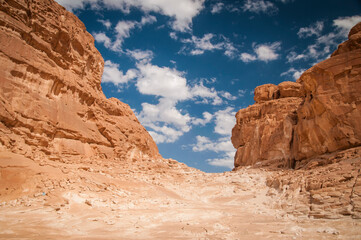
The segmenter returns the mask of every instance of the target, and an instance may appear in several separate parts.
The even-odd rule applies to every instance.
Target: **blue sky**
[[[141,122],[154,138],[163,157],[172,158],[207,172],[220,172],[230,170],[233,166],[234,149],[230,141],[231,130],[235,123],[235,113],[240,109],[253,104],[253,89],[259,85],[269,83],[277,84],[283,81],[295,81],[302,72],[316,63],[325,59],[336,49],[338,44],[346,40],[349,29],[361,20],[361,2],[357,0],[311,0],[243,0],[235,1],[196,0],[56,0],[61,4],[74,13],[83,21],[87,29],[95,38],[95,44],[105,60],[102,88],[107,97],[115,97],[130,105]]]

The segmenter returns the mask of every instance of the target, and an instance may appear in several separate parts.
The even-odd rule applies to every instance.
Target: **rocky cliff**
[[[237,151],[235,158],[235,166],[260,164],[281,167],[299,168],[307,164],[308,160],[320,155],[356,147],[361,145],[361,22],[351,29],[348,41],[342,43],[329,59],[317,64],[302,74],[296,83],[292,82],[283,82],[278,85],[268,84],[255,88],[255,104],[239,111],[236,116],[237,122],[232,132],[232,142]]]
[[[52,159],[90,158],[94,156],[105,158],[160,158],[156,144],[146,130],[138,121],[129,106],[114,98],[106,99],[102,91],[100,83],[104,65],[104,61],[94,45],[94,38],[87,32],[83,23],[74,15],[68,12],[61,6],[50,0],[0,0],[0,145],[15,152],[23,154],[31,158],[45,156]]]
[[[255,88],[255,104],[239,111],[236,115],[237,122],[232,132],[232,142],[237,151],[235,157],[235,168],[246,165],[274,168],[273,175],[267,179],[267,185],[273,189],[268,194],[279,199],[277,205],[293,215],[304,215],[315,218],[340,218],[348,216],[361,219],[361,86],[361,22],[351,29],[348,41],[342,43],[329,59],[317,64],[308,70],[295,82],[283,82],[278,85],[268,84]]]

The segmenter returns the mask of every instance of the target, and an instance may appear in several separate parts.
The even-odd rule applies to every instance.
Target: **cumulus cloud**
[[[206,51],[212,51],[216,49],[221,49],[222,47],[222,43],[219,43],[215,44],[210,41],[215,37],[215,35],[211,33],[207,33],[209,34],[205,34],[202,38],[199,38],[195,36],[193,36],[189,39],[184,39],[180,41],[187,44],[190,44],[191,46],[190,54],[193,55],[198,55],[202,54]]]
[[[190,116],[189,114],[178,109],[178,103],[188,100],[195,100],[195,103],[218,105],[224,102],[222,98],[230,100],[236,99],[229,93],[216,91],[216,89],[205,86],[202,80],[194,85],[189,85],[185,77],[185,73],[173,68],[156,66],[148,62],[137,62],[137,78],[136,87],[141,94],[152,95],[159,98],[157,104],[145,103],[142,104],[142,109],[138,116],[143,125],[148,128],[157,143],[175,142],[181,136],[188,131],[195,125],[199,125],[203,126],[208,123],[213,119],[213,115],[208,112],[203,112],[203,118],[198,118]],[[222,134],[226,131],[230,131],[226,125],[228,121],[227,113],[231,113],[229,108],[224,111],[220,111],[215,114],[217,124],[216,132]],[[221,122],[221,117],[224,120]]]
[[[270,15],[276,14],[278,12],[278,8],[272,2],[263,0],[246,0],[243,5],[242,8],[245,13],[247,11],[258,14],[263,13]]]
[[[153,16],[148,15],[142,17],[140,22],[134,21],[118,21],[118,22],[114,28],[115,35],[115,39],[113,42],[105,33],[101,32],[97,33],[93,33],[96,42],[103,43],[105,47],[113,51],[118,52],[122,52],[122,46],[124,39],[129,38],[132,30],[136,28],[137,28],[141,29],[144,25],[149,24],[156,22],[156,18]],[[107,26],[111,27],[111,23],[106,21],[103,23],[103,20],[98,20],[101,22],[107,27],[108,28]]]
[[[202,81],[201,83],[197,84],[191,88],[190,93],[191,96],[195,99],[202,99],[197,103],[203,103],[207,104],[210,103],[213,105],[219,105],[223,102],[221,98],[218,96],[218,92],[213,88],[209,88],[203,85]]]
[[[324,27],[324,23],[322,21],[318,21],[312,24],[308,27],[304,27],[300,28],[297,34],[299,38],[306,38],[310,37],[314,35],[319,37]]]
[[[191,145],[194,152],[211,151],[219,154],[219,158],[207,159],[208,164],[215,166],[228,167],[226,168],[232,169],[234,166],[234,158],[235,150],[232,144],[230,139],[231,131],[235,123],[235,113],[233,108],[227,107],[226,109],[217,111],[213,116],[214,121],[215,123],[214,132],[222,136],[216,140],[212,140],[207,137],[198,135],[196,138],[196,143]]]
[[[154,16],[150,15],[145,15],[147,16],[143,16],[141,19],[140,24],[139,22],[140,26],[143,26],[147,24],[152,24],[156,22],[157,20],[158,19]]]
[[[109,60],[107,60],[106,62],[105,60],[104,70],[102,78],[102,82],[107,83],[113,83],[113,84],[118,86],[122,84],[126,84],[127,82],[136,78],[137,76],[137,70],[133,69],[129,69],[124,76],[123,72],[119,69],[119,64],[114,63]]]
[[[334,20],[333,21],[333,25],[346,37],[351,28],[358,23],[361,22],[361,16],[359,15],[354,15],[356,16],[344,17],[340,17]]]
[[[185,44],[183,47],[180,51],[180,53],[188,54],[193,55],[201,55],[208,51],[222,50],[227,57],[233,58],[236,54],[237,50],[234,46],[229,40],[229,39],[221,35],[219,36],[216,35],[211,33],[208,33],[203,35],[203,37],[191,36],[191,38],[186,39],[182,39],[181,42]]]
[[[137,8],[142,11],[146,13],[155,12],[169,17],[172,19],[171,26],[174,30],[183,32],[191,30],[192,19],[199,14],[204,7],[204,0],[182,0],[176,1],[156,0],[57,0],[57,2],[69,10],[72,11],[76,9],[83,9],[88,5],[93,8],[97,9],[106,8],[114,10],[119,10],[127,14],[131,12],[131,8]]]
[[[234,158],[235,150],[231,142],[229,137],[222,137],[216,140],[212,140],[204,136],[196,136],[196,143],[192,145],[192,150],[195,152],[201,152],[205,151],[214,152],[219,154],[219,158],[207,159],[207,163],[214,166],[226,167],[230,169],[234,168]]]
[[[103,26],[107,27],[106,28],[106,29],[110,29],[112,25],[112,23],[108,20],[104,20],[101,19],[97,20],[97,21],[103,24]]]
[[[187,85],[187,81],[184,76],[184,73],[171,68],[165,67],[159,67],[155,65],[149,64],[139,64],[138,66],[140,73],[138,80],[136,85],[140,93],[149,95],[153,95],[175,100],[184,100],[190,97],[189,92],[189,88]]]
[[[135,60],[139,63],[140,63],[144,64],[149,62],[153,59],[154,53],[152,51],[148,50],[139,50],[141,49],[129,50],[130,49],[126,50],[126,54]]]
[[[278,59],[280,55],[276,52],[281,49],[281,42],[275,42],[273,43],[259,44],[253,46],[254,52],[253,54],[246,53],[242,53],[240,56],[240,60],[247,63],[248,62],[255,61],[257,60],[266,62]]]
[[[213,115],[211,113],[207,112],[203,112],[203,119],[199,118],[195,118],[192,120],[192,124],[195,125],[199,125],[204,126],[208,123],[213,119]]]
[[[107,48],[111,48],[112,44],[112,42],[110,38],[103,32],[98,32],[100,33],[93,33],[93,36],[96,42],[101,43]]]
[[[228,100],[232,100],[231,101],[238,99],[236,98],[238,97],[234,96],[228,92],[224,91],[219,92],[221,93],[221,96]]]
[[[231,43],[227,38],[224,43],[223,41],[224,55],[225,55],[230,58],[234,58],[237,54],[238,50],[234,47],[233,43]]]
[[[170,1],[165,1],[143,0],[104,0],[103,2],[106,7],[113,9],[118,9],[128,14],[133,6],[147,13],[151,12],[155,12],[172,18],[171,26],[174,30],[183,32],[191,30],[190,29],[193,17],[197,16],[204,7],[204,0],[192,0]]]
[[[304,30],[302,36],[307,33],[311,36],[310,34],[317,36],[317,37],[313,43],[309,45],[306,49],[299,53],[293,50],[287,56],[288,62],[292,62],[302,60],[306,60],[313,59],[315,63],[323,60],[330,56],[331,52],[337,48],[337,45],[346,40],[348,33],[352,27],[356,24],[361,21],[361,15],[355,15],[357,16],[341,17],[337,18],[332,21],[332,25],[333,29],[329,32],[323,35],[319,32],[317,33],[313,33],[313,30]],[[318,32],[315,29],[314,32]]]
[[[211,13],[214,14],[221,12],[222,8],[223,10],[224,4],[225,3],[220,2],[218,3],[217,3],[212,6]]]
[[[248,53],[241,53],[240,57],[240,61],[241,60],[246,63],[251,62],[257,60],[257,57],[254,55],[252,55]]]
[[[257,59],[267,62],[269,61],[278,59],[279,55],[279,54],[275,52],[280,49],[281,42],[275,42],[271,44],[261,44],[257,46],[256,45],[255,52],[257,55]]]
[[[215,125],[214,132],[218,134],[223,135],[230,136],[231,134],[232,128],[234,127],[235,123],[235,115],[236,113],[232,107],[227,107],[226,109],[217,111],[214,115],[215,119]]]
[[[298,54],[294,51],[291,51],[286,57],[287,58],[287,62],[290,63],[294,62],[295,61],[307,58],[308,56],[304,54]]]
[[[61,0],[56,0],[59,4],[66,8],[67,10],[72,12],[73,11],[77,9],[83,9],[88,5],[89,5],[93,8],[98,8],[98,0]]]
[[[215,105],[221,104],[222,100],[217,91],[213,88],[205,87],[202,81],[192,86],[188,85],[187,80],[184,75],[185,73],[169,67],[161,67],[154,65],[149,62],[145,63],[139,62],[137,65],[137,80],[136,87],[141,94],[151,95],[159,97],[158,104],[143,103],[141,111],[138,116],[143,125],[147,127],[152,133],[151,133],[157,143],[161,143],[174,142],[182,135],[190,130],[193,125],[204,125],[210,122],[213,117],[209,112],[203,112],[203,118],[198,118],[192,117],[187,113],[183,112],[176,107],[179,102],[194,99],[198,103],[212,104]]]
[[[168,124],[169,126],[173,126],[180,131],[185,132],[189,132],[190,128],[189,122],[191,121],[191,117],[187,114],[182,114],[176,107],[174,101],[165,98],[161,98],[158,104],[142,103],[142,112],[138,115],[144,125],[151,127],[154,131],[160,131],[162,125],[167,126],[163,124]]]
[[[280,74],[280,76],[288,76],[288,75],[293,77],[294,80],[297,80],[302,74],[305,70],[306,69],[300,69],[298,70],[292,67],[293,68],[291,68],[287,71]]]

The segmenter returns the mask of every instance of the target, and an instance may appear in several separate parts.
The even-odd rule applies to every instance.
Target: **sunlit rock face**
[[[302,101],[301,94],[301,84],[292,82],[285,82],[278,85],[268,84],[260,86],[255,89],[255,104],[245,109],[241,109],[236,115],[237,123],[233,129],[232,134],[232,142],[237,151],[235,158],[235,166],[249,165],[253,165],[261,161],[268,164],[276,165],[279,167],[285,167],[290,164],[291,156],[291,143],[293,139],[293,128],[296,122],[297,117],[296,112]]]
[[[114,98],[106,99],[102,91],[100,83],[104,65],[103,59],[94,45],[94,38],[87,32],[83,23],[75,16],[53,1],[41,0],[30,1],[22,0],[14,1],[1,1],[0,8],[0,144],[13,151],[31,157],[38,155],[47,155],[57,158],[87,157],[98,156],[105,158],[160,158],[157,146],[144,127],[140,124],[129,106]]]
[[[361,145],[361,29],[361,22],[351,29],[348,40],[340,45],[330,58],[316,65],[308,70],[295,82],[283,82],[278,85],[268,84],[260,86],[255,89],[255,104],[239,111],[236,116],[237,122],[232,132],[232,142],[237,151],[235,158],[235,166],[260,164],[273,166],[298,168],[306,164],[307,159],[323,154],[356,147]]]

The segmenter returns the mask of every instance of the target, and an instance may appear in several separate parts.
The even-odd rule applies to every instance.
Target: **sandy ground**
[[[361,221],[349,218],[333,220],[311,219],[305,216],[294,216],[286,214],[282,209],[275,209],[277,197],[267,194],[269,190],[265,182],[270,173],[264,170],[243,168],[239,171],[216,174],[206,174],[170,160],[166,162],[164,160],[143,162],[130,161],[126,162],[85,159],[70,163],[58,159],[46,160],[31,160],[22,156],[6,152],[0,152],[0,239],[361,239]]]

